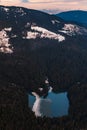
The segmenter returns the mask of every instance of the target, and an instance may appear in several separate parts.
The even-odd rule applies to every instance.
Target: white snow
[[[41,27],[35,26],[31,26],[31,29],[39,32],[45,33],[48,32],[46,33],[51,32],[46,29]]]
[[[36,97],[36,101],[35,101],[33,106],[32,111],[35,112],[36,117],[43,116],[41,117],[45,116],[49,116],[51,111],[50,110],[51,100],[49,99],[42,99],[37,93],[33,92],[31,93]]]
[[[63,28],[63,30],[67,31],[69,33],[79,32],[79,28],[76,26],[72,24],[65,24]]]
[[[73,24],[65,24],[63,28],[61,28],[63,29],[58,31],[66,34],[70,36],[76,35],[77,34],[82,35],[84,32],[84,34],[87,33],[87,30],[83,27],[78,26]]]
[[[59,23],[61,22],[57,20],[52,20],[52,22],[51,20],[52,24]]]
[[[4,28],[5,31],[11,31],[13,29],[10,27],[8,28]]]
[[[46,38],[58,40],[59,42],[63,42],[61,41],[65,40],[65,37],[59,34],[57,34],[46,29],[41,27],[35,26],[31,26],[31,31],[27,31],[27,36],[23,37],[25,39],[36,39],[37,37],[42,38]],[[27,23],[26,27],[30,26],[30,23]]]
[[[9,10],[9,8],[4,7],[4,9],[7,13]]]
[[[48,99],[41,98],[36,92],[32,92],[32,95],[36,97],[36,99],[33,106],[32,111],[35,112],[36,117],[42,116],[40,117],[46,116],[50,116],[51,110],[50,109],[51,107],[50,106],[52,102],[51,100],[47,98]],[[48,90],[49,88],[48,93],[51,93],[53,89],[50,85],[49,87]],[[45,83],[48,84],[49,84],[49,82],[48,78],[46,78]],[[39,88],[40,91],[43,91],[43,88]]]
[[[51,24],[55,24],[55,21],[54,20],[50,21],[53,23]]]
[[[71,24],[65,24],[63,28],[61,28],[63,29],[58,31],[61,32],[62,32],[70,36],[74,35],[76,35],[74,34],[79,32],[79,28],[75,25]]]
[[[40,38],[46,38],[58,40],[60,42],[66,39],[65,38],[65,37],[59,34],[57,34],[46,29],[41,27],[35,26],[31,26],[31,29],[35,31],[38,31],[39,35],[40,33]]]
[[[41,97],[36,93],[36,92],[32,92],[32,93],[36,98],[37,99]]]
[[[49,90],[48,92],[51,93],[53,89],[50,85]]]
[[[34,32],[28,31],[27,34],[26,39],[36,39],[38,37],[39,33],[38,32]],[[23,37],[24,39],[26,38],[24,37]]]
[[[40,91],[43,91],[43,88],[39,88]]]
[[[13,49],[12,51],[13,47],[12,48],[9,42],[9,38],[6,31],[4,30],[11,30],[8,28],[9,29],[6,28],[0,31],[0,52],[7,53],[13,53]]]
[[[1,47],[0,50],[0,52],[7,53],[13,53],[12,49],[5,47]]]
[[[45,81],[45,84],[49,84],[49,82],[48,77]]]
[[[59,30],[59,32],[61,32],[65,34],[69,33],[68,32],[64,30]]]

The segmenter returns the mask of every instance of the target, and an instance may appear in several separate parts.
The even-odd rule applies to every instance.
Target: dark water
[[[49,93],[47,97],[45,99],[41,98],[41,97],[37,99],[33,96],[29,95],[29,105],[33,111],[34,111],[36,116],[41,116],[56,117],[60,117],[66,115],[68,115],[69,101],[67,97],[67,92],[60,93],[56,94],[52,92],[50,93]]]

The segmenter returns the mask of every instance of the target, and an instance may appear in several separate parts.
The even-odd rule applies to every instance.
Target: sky
[[[87,10],[87,0],[0,0],[0,5],[15,6],[20,6],[29,8],[34,9],[48,11],[50,10],[51,13],[53,11],[55,14],[57,11],[62,12],[60,11],[75,10]]]

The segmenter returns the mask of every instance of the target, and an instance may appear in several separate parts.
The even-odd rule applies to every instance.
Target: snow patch
[[[37,88],[41,91],[43,91],[43,88]]]
[[[76,26],[72,24],[65,24],[63,28],[61,28],[63,29],[58,31],[61,32],[62,32],[70,36],[75,35],[76,32],[79,32],[79,28]]]
[[[59,32],[61,32],[65,34],[67,34],[67,31],[63,30],[59,30]]]
[[[61,28],[63,29],[58,31],[66,34],[70,36],[76,35],[77,34],[82,35],[84,32],[84,34],[87,33],[87,30],[85,28],[72,24],[65,24],[63,28]]]
[[[53,23],[51,24],[55,24],[55,21],[54,20],[50,21]]]
[[[36,93],[36,92],[32,92],[32,93],[36,98],[37,99],[41,97]]]
[[[61,22],[57,20],[52,20],[52,22],[51,20],[52,24],[59,23]]]
[[[48,78],[46,78],[45,83],[45,84],[49,84],[49,82]]]
[[[6,28],[0,31],[0,52],[7,53],[13,53],[13,49],[12,51],[13,47],[11,47],[10,43],[9,42],[9,38],[7,34],[6,30],[11,30],[8,28]]]
[[[7,13],[9,10],[9,8],[4,7],[4,9]]]
[[[4,28],[5,31],[11,31],[12,30],[11,26],[10,28]]]
[[[38,37],[39,33],[37,32],[33,32],[29,31],[28,33],[27,31],[27,36],[22,38],[26,39],[24,38],[29,39],[36,39]]]
[[[7,53],[13,53],[12,49],[5,47],[1,47],[0,50],[0,52]]]
[[[49,90],[48,92],[51,93],[53,89],[50,85]]]
[[[57,34],[46,29],[41,27],[35,26],[31,26],[31,29],[35,31],[38,31],[40,34],[40,38],[46,38],[58,40],[60,42],[66,39],[65,38],[65,37],[59,34]]]
[[[51,113],[50,107],[51,109],[50,104],[51,106],[51,100],[49,99],[43,99],[40,97],[39,96],[37,93],[33,92],[31,93],[36,97],[36,101],[35,101],[33,106],[32,111],[35,112],[36,117],[38,117],[43,116],[41,117],[46,116],[50,116],[50,111]]]
[[[65,24],[63,28],[63,30],[67,31],[68,33],[72,33],[72,34],[76,32],[79,32],[79,28],[77,26],[70,24]]]

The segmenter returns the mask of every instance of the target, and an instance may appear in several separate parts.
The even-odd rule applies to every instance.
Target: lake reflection
[[[56,94],[52,92],[50,93],[48,93],[48,95],[45,99],[38,96],[39,95],[35,95],[33,96],[29,95],[29,106],[31,107],[32,111],[34,111],[36,116],[41,116],[56,117],[60,117],[66,115],[68,115],[69,102],[67,96],[67,92],[60,93]]]

